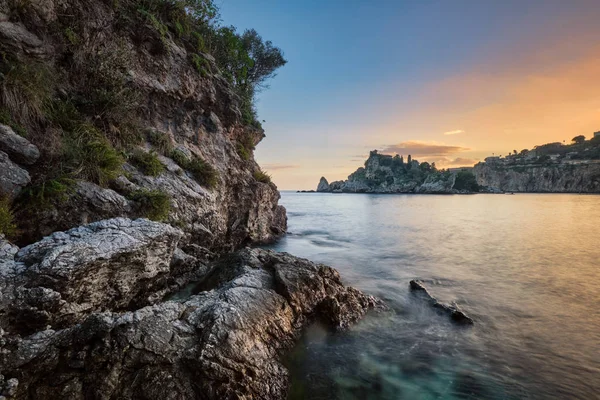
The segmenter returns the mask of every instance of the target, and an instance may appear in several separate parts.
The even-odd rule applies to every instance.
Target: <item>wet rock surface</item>
[[[409,284],[411,291],[421,294],[431,305],[433,307],[449,315],[452,321],[461,325],[474,325],[474,320],[467,315],[455,304],[446,304],[438,301],[434,296],[430,294],[426,287],[419,280],[411,280]]]
[[[257,249],[245,249],[207,265],[206,271],[192,296],[183,301],[167,301],[128,312],[97,312],[90,308],[83,318],[63,329],[47,326],[32,334],[19,335],[4,331],[1,340],[0,369],[10,387],[3,390],[14,399],[114,398],[125,399],[240,398],[285,399],[288,387],[288,373],[278,358],[294,344],[304,326],[315,319],[323,321],[334,330],[344,329],[359,319],[370,309],[383,307],[378,300],[342,284],[338,273],[331,268],[286,254]],[[149,225],[148,221],[111,220],[52,237],[18,252],[14,261],[15,248],[6,242],[2,243],[2,270],[30,270],[25,279],[33,282],[52,273],[70,278],[75,270],[87,270],[102,258],[115,262],[119,255],[143,248],[148,240],[163,243],[146,251],[147,256],[168,257],[180,233],[164,224]],[[28,304],[37,299],[44,304],[53,304],[74,286],[69,282],[54,289],[37,287]],[[119,223],[119,231],[129,233],[110,240],[94,241],[94,230],[112,232]],[[108,290],[98,290],[94,295],[105,296],[105,304],[114,303]],[[187,264],[181,251],[173,251],[178,264]]]

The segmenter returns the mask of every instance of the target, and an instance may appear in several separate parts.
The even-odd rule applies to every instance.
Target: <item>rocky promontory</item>
[[[322,177],[317,187],[317,192],[346,193],[413,193],[436,194],[448,194],[477,192],[479,188],[471,172],[467,169],[450,171],[437,169],[434,163],[420,162],[412,159],[410,155],[405,163],[403,156],[395,155],[380,154],[377,150],[372,150],[363,167],[359,168],[344,181],[336,181],[329,183],[326,178]]]
[[[112,219],[56,234],[21,249],[0,238],[0,273],[2,288],[0,307],[0,394],[15,399],[112,398],[128,399],[185,398],[245,398],[284,399],[288,388],[288,373],[279,360],[282,354],[292,346],[305,325],[317,319],[336,330],[345,329],[371,309],[381,306],[378,301],[342,284],[338,273],[331,268],[286,254],[257,249],[245,249],[211,261],[210,253],[195,246],[181,249],[183,232],[166,224],[143,220]],[[179,295],[180,300],[164,300],[166,295],[175,293],[192,280],[196,283]]]

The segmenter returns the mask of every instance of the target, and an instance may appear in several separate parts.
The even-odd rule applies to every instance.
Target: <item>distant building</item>
[[[594,137],[600,137],[600,131],[594,133]]]

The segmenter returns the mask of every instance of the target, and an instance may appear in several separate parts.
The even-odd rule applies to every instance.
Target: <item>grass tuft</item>
[[[182,151],[178,150],[174,150],[171,154],[171,158],[182,168],[190,172],[199,183],[209,188],[214,188],[218,183],[218,173],[212,166],[202,159],[198,157],[194,157],[190,161]]]
[[[166,156],[170,155],[173,151],[173,144],[168,134],[158,131],[153,130],[149,130],[148,135],[149,141],[159,154]]]
[[[144,216],[154,221],[163,221],[168,218],[171,207],[171,199],[167,194],[159,190],[152,190],[142,189],[132,192],[128,197],[129,199],[138,203]]]
[[[256,181],[263,183],[271,183],[272,180],[270,175],[260,170],[254,172],[254,177]]]
[[[0,234],[4,235],[8,238],[12,237],[16,232],[16,225],[14,221],[13,211],[12,210],[10,201],[6,198],[0,198]]]
[[[165,171],[165,167],[158,158],[157,154],[154,152],[146,152],[138,149],[133,152],[129,157],[129,161],[139,169],[144,175],[156,177]]]

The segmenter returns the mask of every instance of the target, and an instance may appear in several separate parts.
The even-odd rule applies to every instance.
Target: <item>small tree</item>
[[[580,144],[584,143],[586,138],[585,137],[584,135],[577,135],[579,136],[575,136],[572,140],[572,142],[576,144]]]

